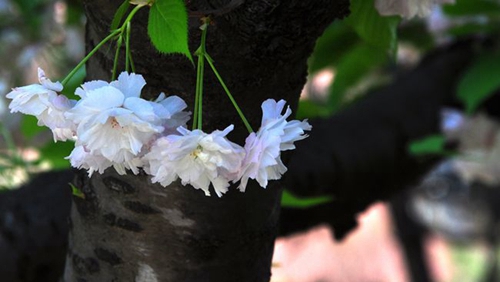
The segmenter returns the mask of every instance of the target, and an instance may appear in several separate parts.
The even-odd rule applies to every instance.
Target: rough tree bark
[[[253,182],[244,194],[232,189],[220,199],[215,196],[205,197],[202,192],[175,183],[166,188],[151,184],[147,175],[132,175],[120,176],[110,169],[102,175],[96,174],[89,180],[83,171],[74,183],[85,194],[85,199],[74,199],[71,215],[70,237],[64,281],[269,281],[270,267],[280,207],[281,182],[273,181],[265,191]],[[214,18],[214,23],[209,29],[207,49],[253,127],[257,128],[261,118],[260,103],[268,98],[286,99],[295,111],[299,95],[306,78],[306,61],[312,50],[316,39],[330,22],[347,14],[349,1],[255,0],[247,1],[232,11]],[[176,56],[163,56],[156,53],[146,36],[147,12],[142,10],[133,21],[132,45],[137,71],[145,76],[147,82],[146,97],[153,97],[163,90],[168,95],[179,95],[191,106],[194,100],[195,70],[186,59]],[[206,76],[203,126],[206,131],[224,128],[233,122],[236,127],[230,138],[241,144],[247,132],[212,74]],[[107,35],[113,14],[122,1],[86,0],[84,5],[88,20],[86,39],[88,51]],[[87,79],[109,79],[112,66],[112,54],[106,46],[87,65]],[[209,1],[193,0],[188,4],[191,11],[216,10],[227,5],[230,1],[215,0]],[[190,46],[193,51],[199,43],[199,18],[190,18]]]

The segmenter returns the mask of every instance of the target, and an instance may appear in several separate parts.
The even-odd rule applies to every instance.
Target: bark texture
[[[244,194],[232,189],[220,199],[215,196],[207,197],[200,191],[175,183],[165,188],[150,183],[148,176],[118,175],[112,170],[108,170],[102,175],[96,174],[89,180],[83,172],[74,184],[81,189],[86,199],[75,199],[71,214],[69,246],[64,281],[269,281],[270,267],[280,207],[281,182],[272,182],[265,191],[252,181]],[[254,128],[258,128],[261,116],[260,105],[267,98],[286,99],[295,111],[299,95],[306,78],[306,61],[312,50],[316,39],[331,21],[348,13],[348,1],[309,1],[289,0],[277,1],[258,0],[245,2],[236,9],[214,19],[214,24],[209,28],[207,50],[214,59],[218,69]],[[143,74],[148,82],[145,97],[150,98],[162,91],[169,95],[180,95],[190,106],[194,103],[195,70],[189,61],[183,57],[159,55],[151,46],[147,37],[147,12],[144,8],[133,21],[132,52],[138,73]],[[242,144],[247,133],[214,76],[208,71],[204,86],[203,127],[205,131],[224,128],[233,122],[237,128],[229,138]],[[90,49],[107,35],[112,17],[122,0],[105,1],[87,0],[84,5],[88,19],[86,40]],[[109,46],[101,49],[87,65],[87,79],[110,79],[113,53]],[[193,11],[216,10],[227,5],[230,1],[191,1],[188,8]],[[190,44],[193,51],[200,42],[199,18],[190,18]]]

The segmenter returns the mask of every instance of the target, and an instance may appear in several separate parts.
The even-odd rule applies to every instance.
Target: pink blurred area
[[[359,224],[358,228],[352,232],[341,242],[336,242],[333,238],[332,230],[324,225],[305,232],[287,237],[280,238],[276,241],[271,282],[347,282],[358,281],[369,282],[373,281],[396,282],[409,281],[408,271],[406,270],[404,254],[394,233],[389,210],[385,203],[376,203],[358,217]],[[426,252],[428,256],[429,270],[436,281],[449,281],[452,275],[451,258],[449,251],[444,241],[437,237],[430,237],[426,243]]]

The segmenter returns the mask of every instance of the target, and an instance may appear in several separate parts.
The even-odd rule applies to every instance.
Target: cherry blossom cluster
[[[210,195],[209,189],[210,183],[219,197],[227,191],[230,184],[239,182],[238,189],[244,193],[249,179],[254,179],[265,189],[269,180],[279,180],[287,169],[281,160],[281,151],[296,149],[293,142],[307,138],[305,131],[312,129],[307,121],[287,120],[291,113],[290,107],[285,108],[285,101],[269,99],[263,102],[262,107],[263,115],[260,129],[247,137],[243,147],[228,140],[227,136],[233,129],[233,124],[224,129],[208,133],[198,129],[189,130],[186,125],[190,117],[186,103],[178,96],[166,96],[162,92],[155,101],[148,101],[139,97],[146,82],[140,74],[122,72],[116,81],[108,82],[100,80],[86,82],[77,89],[75,94],[81,98],[76,102],[59,93],[64,89],[61,83],[52,81],[45,76],[43,70],[39,69],[39,83],[13,89],[6,97],[12,99],[9,107],[12,112],[19,112],[37,117],[38,125],[48,127],[53,131],[54,142],[71,140],[75,142],[75,148],[67,158],[73,167],[87,170],[90,177],[95,172],[103,173],[107,168],[112,167],[120,174],[125,174],[128,169],[137,175],[141,169],[152,176],[152,182],[167,186],[179,178],[184,186],[189,184],[195,188],[203,190],[206,196]]]

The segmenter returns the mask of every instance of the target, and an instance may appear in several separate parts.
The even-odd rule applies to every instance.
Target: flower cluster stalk
[[[174,95],[168,97],[163,93],[159,93],[158,98],[151,102],[140,97],[146,82],[142,75],[136,74],[130,48],[131,20],[140,8],[152,2],[142,0],[129,3],[137,5],[118,28],[124,10],[120,10],[109,35],[96,45],[62,82],[52,82],[42,69],[38,70],[39,83],[15,88],[5,96],[13,101],[8,105],[11,111],[36,116],[38,124],[46,126],[52,130],[54,141],[74,141],[76,146],[67,158],[74,168],[87,169],[89,176],[96,172],[102,173],[111,166],[120,174],[131,172],[137,175],[142,171],[150,175],[152,182],[166,186],[180,178],[183,185],[190,185],[210,196],[210,185],[219,197],[227,192],[232,183],[240,183],[238,189],[244,193],[249,179],[255,179],[261,187],[266,188],[269,180],[278,180],[287,170],[281,159],[281,151],[296,149],[294,142],[304,139],[311,128],[307,121],[287,120],[292,113],[284,100],[276,101],[270,98],[262,103],[262,120],[259,130],[254,132],[206,50],[207,29],[210,23],[210,17],[202,19],[200,47],[194,53],[198,57],[193,124],[192,130],[186,129],[191,113],[184,111],[188,106],[183,99]],[[227,136],[234,128],[233,123],[222,130],[215,130],[209,133],[203,131],[203,101],[205,61],[207,62],[249,132],[244,147],[229,140]],[[100,48],[112,40],[116,40],[114,59],[112,70],[112,81],[95,80],[86,82],[74,91],[79,100],[70,99],[61,93],[64,87],[72,77]],[[0,123],[0,133],[12,148],[13,142],[9,140],[4,127]],[[118,75],[119,59],[125,57],[125,71]],[[123,44],[125,55],[121,54]]]
[[[132,10],[125,20],[121,27],[113,31],[93,48],[61,82],[64,88],[70,80],[87,61],[104,45],[109,41],[118,37],[117,48],[115,55],[113,69],[112,80],[116,79],[118,57],[122,42],[124,36],[125,36],[126,46],[126,70],[130,64],[133,71],[135,68],[133,64],[130,49],[130,23],[135,14],[137,13],[140,8],[144,7],[144,5],[138,5]]]
[[[240,108],[224,82],[222,78],[215,67],[215,66],[211,57],[206,53],[205,52],[205,57],[212,70],[216,76],[224,90],[227,95],[232,103],[243,122],[249,133],[250,133],[254,132],[251,126]]]
[[[105,44],[110,40],[114,38],[120,33],[120,32],[119,28],[111,33],[97,45],[84,57],[80,63],[78,63],[76,67],[62,80],[61,84],[65,87],[66,85],[70,80],[78,71],[95,53]]]
[[[205,48],[206,42],[207,26],[209,25],[206,23],[201,26],[202,33],[201,42],[200,46],[195,53],[198,57],[197,68],[197,74],[195,96],[195,106],[193,120],[193,129],[202,129],[202,125],[203,91],[204,66],[205,62],[204,63],[205,58],[204,55],[206,52]]]
[[[111,80],[115,80],[118,66],[119,57],[122,44],[123,40],[123,36],[121,34],[118,38],[116,45],[116,49],[115,54],[113,65],[112,76]]]
[[[131,26],[130,22],[127,23],[126,32],[126,62],[125,67],[127,72],[129,72],[129,66],[133,73],[135,73],[135,67],[131,53],[130,48],[130,36]]]
[[[210,18],[203,18],[204,23],[200,28],[202,31],[201,43],[200,46],[195,53],[198,57],[197,78],[195,100],[194,120],[193,125],[193,129],[201,129],[202,115],[202,108],[203,86],[204,65],[204,61],[206,60],[223,88],[244,124],[249,133],[254,132],[251,126],[231,93],[213,63],[213,60],[210,56],[206,51],[206,39],[208,26],[210,22]]]

